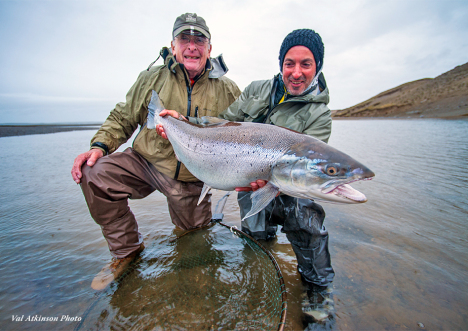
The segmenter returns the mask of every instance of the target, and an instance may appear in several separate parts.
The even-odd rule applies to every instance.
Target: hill
[[[336,118],[345,117],[413,117],[436,118],[445,118],[468,117],[468,63],[455,67],[455,68],[435,78],[427,78],[407,83],[401,85],[381,93],[357,105],[345,109],[332,111],[332,117]]]

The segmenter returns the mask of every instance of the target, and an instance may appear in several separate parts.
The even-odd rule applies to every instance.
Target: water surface
[[[362,205],[323,204],[327,214],[325,223],[330,233],[330,249],[336,276],[333,285],[335,312],[328,326],[303,324],[300,305],[302,289],[296,266],[295,256],[284,234],[279,232],[276,240],[264,244],[275,255],[284,276],[288,295],[287,330],[320,329],[331,328],[335,330],[418,330],[422,322],[426,330],[460,330],[468,328],[468,257],[467,229],[468,211],[468,121],[420,120],[335,120],[330,144],[361,161],[377,174],[374,180],[352,185],[367,195],[369,201]],[[70,170],[75,156],[87,149],[93,130],[0,138],[0,147],[3,156],[0,162],[0,245],[2,253],[0,263],[0,330],[69,330],[76,327],[75,317],[83,318],[90,305],[96,300],[96,293],[89,287],[92,278],[110,258],[107,247],[98,227],[90,217],[80,189],[71,179]],[[142,257],[140,284],[132,291],[124,291],[126,301],[110,295],[109,301],[121,308],[124,303],[130,301],[134,292],[144,292],[145,283],[150,285],[154,269],[143,267],[161,255],[182,256],[192,248],[167,245],[168,241],[182,233],[171,224],[164,196],[156,192],[144,200],[130,202],[148,248]],[[231,263],[231,272],[221,275],[230,281],[255,272],[256,265],[238,252],[243,249],[230,233],[219,230],[218,226],[194,236],[194,245],[205,245],[208,238],[220,238],[208,251]],[[224,209],[226,223],[240,227],[237,204],[232,196]],[[61,322],[33,322],[24,320],[36,316],[66,318]],[[140,316],[141,306],[125,305],[126,314]],[[204,319],[195,308],[187,318],[190,322]],[[201,276],[195,268],[187,271],[187,278]],[[174,287],[166,287],[166,295],[174,293]],[[214,200],[219,199],[224,193],[215,191]],[[20,318],[24,315],[23,321],[12,321],[12,316]],[[189,303],[194,297],[189,293],[185,298]],[[88,324],[94,328],[99,330],[99,324]],[[235,265],[243,267],[235,271]]]

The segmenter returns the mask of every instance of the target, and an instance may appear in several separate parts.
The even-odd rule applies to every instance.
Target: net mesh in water
[[[98,294],[85,313],[81,322],[76,329],[155,330],[282,330],[285,322],[286,312],[286,290],[281,273],[273,256],[252,238],[238,230],[221,223],[188,233],[174,240],[168,240],[148,249],[128,270],[123,276],[106,290]]]

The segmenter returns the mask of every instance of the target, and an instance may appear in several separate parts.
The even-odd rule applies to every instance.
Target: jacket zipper
[[[187,117],[190,116],[191,104],[191,98],[192,88],[190,86],[190,83],[188,83],[189,85],[187,85],[188,100],[187,113]]]
[[[185,72],[183,72],[186,83],[187,90],[188,96],[187,115],[188,118],[190,116],[191,104],[191,98],[192,88],[189,80],[188,80],[186,75]],[[179,175],[181,166],[181,162],[179,161],[177,161],[176,171],[174,177],[175,180],[177,180]],[[197,112],[198,108],[198,106],[196,110]]]

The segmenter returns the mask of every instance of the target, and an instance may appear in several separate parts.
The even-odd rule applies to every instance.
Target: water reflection
[[[192,232],[177,239],[175,236],[164,244],[160,244],[147,250],[134,265],[131,271],[109,289],[98,296],[90,306],[87,313],[78,329],[176,329],[199,330],[220,329],[250,329],[277,330],[281,311],[280,292],[276,271],[266,255],[261,251],[256,251],[251,242],[235,237],[219,224],[210,228]]]
[[[370,199],[363,205],[323,205],[327,215],[325,224],[330,234],[330,250],[336,275],[333,285],[336,315],[334,329],[359,329],[376,330],[419,329],[418,322],[430,330],[468,329],[468,254],[468,230],[466,224],[468,217],[468,121],[435,120],[352,120],[334,122],[330,144],[369,166],[377,175],[371,182],[352,184]],[[0,330],[69,330],[77,326],[75,322],[45,322],[41,324],[12,321],[12,315],[83,316],[97,296],[89,286],[94,276],[111,257],[99,228],[90,217],[80,189],[72,180],[69,173],[74,157],[87,148],[94,131],[83,131],[43,135],[0,138],[2,157],[0,164],[0,268]],[[153,194],[145,200],[130,202],[149,250],[143,254],[142,265],[130,275],[136,283],[114,287],[120,298],[108,297],[108,316],[122,309],[125,317],[120,323],[127,325],[131,319],[145,318],[138,313],[144,308],[136,302],[126,306],[125,297],[134,292],[146,302],[154,302],[147,297],[151,277],[164,276],[164,268],[151,265],[166,258],[175,266],[186,255],[202,251],[215,259],[217,264],[207,266],[204,275],[200,265],[193,267],[203,288],[210,288],[204,276],[213,273],[226,285],[249,280],[262,292],[254,274],[260,268],[255,260],[247,263],[244,246],[232,246],[231,238],[206,233],[198,246],[171,246],[170,240],[174,235],[164,195]],[[301,315],[301,283],[297,273],[294,254],[284,234],[278,232],[277,241],[264,243],[272,252],[280,265],[288,290],[288,316],[285,330],[304,330]],[[196,293],[185,294],[173,284],[169,285],[163,296],[180,297],[191,312],[197,311],[199,305],[190,299]],[[235,200],[232,196],[224,209],[226,223],[240,227],[239,213]],[[240,265],[236,272],[229,272],[222,268],[231,260]],[[227,288],[219,297],[226,298],[232,286]],[[193,321],[210,318],[191,315]],[[198,283],[194,275],[188,275],[191,283]],[[215,202],[224,194],[214,192]],[[104,312],[102,323],[110,323]]]

